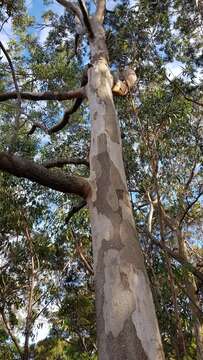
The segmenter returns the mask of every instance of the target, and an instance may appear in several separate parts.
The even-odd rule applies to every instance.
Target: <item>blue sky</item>
[[[64,13],[64,7],[59,4],[55,1],[53,1],[53,3],[49,5],[44,5],[44,4],[43,0],[26,0],[26,3],[29,15],[34,16],[36,20],[36,22],[42,24],[44,21],[42,17],[43,13],[48,10],[51,10],[57,14],[60,15]],[[36,33],[37,31],[37,34],[41,43],[45,41],[49,31],[48,27],[43,28],[45,29],[39,30],[35,30]],[[31,32],[34,32],[32,29]]]

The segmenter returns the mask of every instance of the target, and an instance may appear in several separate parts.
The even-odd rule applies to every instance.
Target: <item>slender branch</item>
[[[29,136],[33,134],[37,128],[40,128],[42,130],[47,134],[49,134],[49,129],[43,124],[39,122],[34,122],[34,123],[29,131],[27,135]]]
[[[70,110],[66,110],[63,117],[61,121],[60,121],[48,130],[48,134],[56,133],[57,132],[61,130],[68,124],[70,116],[74,111],[72,111],[72,109]]]
[[[153,235],[145,228],[144,230],[147,235],[154,244],[159,247],[163,250],[167,252],[168,254],[182,265],[186,267],[187,267],[188,271],[189,271],[203,282],[203,273],[197,270],[192,264],[187,261],[181,256],[173,251],[162,242],[159,241],[155,239]]]
[[[102,24],[104,19],[104,14],[106,6],[106,0],[97,0],[96,16],[99,22],[100,21]]]
[[[51,298],[48,302],[47,301],[45,305],[33,318],[33,324],[39,316],[45,311],[52,302],[54,299],[55,298]]]
[[[39,316],[45,311],[55,298],[56,297],[52,297],[44,306],[33,318],[33,324]],[[62,270],[61,274],[59,278],[59,287],[60,285],[60,281],[63,280],[63,277],[68,266],[69,262],[65,264]],[[43,294],[34,302],[33,306],[34,305],[39,301],[46,296],[47,296],[48,291],[45,291],[47,292]],[[51,293],[54,288],[55,284],[53,284],[49,290],[49,293]]]
[[[0,28],[0,32],[1,32],[6,22],[9,20],[10,16],[8,16],[2,23]]]
[[[8,62],[11,70],[13,80],[16,92],[16,96],[18,103],[19,109],[19,113],[21,113],[21,97],[19,88],[15,73],[15,70],[10,57],[7,51],[1,41],[0,42],[0,47],[2,50],[7,59]]]
[[[13,135],[11,139],[11,148],[15,142],[17,137],[17,134],[20,124],[19,124],[21,113],[22,108],[21,110],[22,105],[21,104],[22,102],[19,88],[17,80],[15,73],[15,70],[11,59],[8,52],[1,41],[0,42],[0,47],[2,50],[8,62],[9,66],[11,70],[14,86],[15,86],[18,109],[18,110],[15,117],[15,122],[14,131]]]
[[[196,100],[187,96],[183,90],[177,85],[178,84],[173,82],[175,81],[171,80],[165,73],[165,76],[167,79],[171,84],[175,84],[175,86],[177,89],[183,96],[187,101],[192,102],[197,105],[200,106],[202,106],[203,108],[203,103]]]
[[[84,5],[83,0],[78,0],[79,5],[83,16],[83,20],[86,28],[91,39],[92,38],[93,40],[94,36],[94,35],[91,25],[87,11],[85,4]]]
[[[179,223],[180,225],[183,221],[185,217],[188,213],[190,210],[199,199],[203,194],[203,190],[201,190],[194,200],[190,203],[188,205],[184,211],[184,212],[181,217],[179,221]]]
[[[82,94],[76,98],[76,99],[73,105],[70,109],[65,111],[64,115],[61,121],[56,124],[52,127],[48,129],[46,126],[40,123],[36,122],[33,125],[28,134],[29,135],[33,134],[37,128],[41,128],[45,133],[50,134],[57,132],[61,130],[68,124],[70,116],[71,115],[76,112],[81,105],[85,97],[85,89]],[[81,89],[84,89],[84,86],[87,84],[88,80],[87,69],[84,70],[81,81]]]
[[[8,322],[5,315],[4,310],[1,309],[1,313],[3,322],[5,326],[6,330],[8,334],[11,338],[19,354],[21,359],[23,360],[23,354],[20,348],[20,345],[19,345],[17,340],[13,333],[12,332],[12,331]]]
[[[181,323],[179,306],[178,301],[178,296],[176,287],[175,282],[175,277],[173,273],[173,267],[172,269],[171,259],[169,255],[166,251],[164,251],[165,255],[166,268],[168,273],[169,279],[169,284],[171,291],[171,296],[174,309],[175,318],[177,330],[176,329],[177,341],[177,345],[175,348],[177,359],[181,359],[183,355],[186,351],[185,346],[184,336],[183,335]]]
[[[36,122],[35,121],[32,127],[28,133],[28,135],[32,135],[35,131],[38,128],[42,129],[45,133],[50,134],[55,133],[63,129],[69,122],[70,115],[71,115],[76,112],[78,108],[79,108],[83,101],[84,97],[78,97],[72,107],[68,110],[66,110],[62,119],[62,120],[55,124],[53,127],[49,128],[48,128],[43,124]]]
[[[83,201],[81,202],[77,205],[73,207],[72,207],[67,216],[65,220],[66,224],[69,222],[73,215],[77,213],[79,211],[84,207],[86,206],[86,201]]]
[[[76,248],[76,250],[79,255],[79,256],[85,267],[88,271],[91,274],[89,275],[94,275],[94,271],[91,265],[91,263],[90,265],[83,253],[81,249],[81,247],[79,244]]]
[[[89,167],[89,163],[86,159],[72,158],[63,158],[65,159],[61,159],[49,160],[43,163],[42,165],[48,169],[50,168],[57,167],[63,167],[63,166],[68,164],[79,165],[84,165],[88,167]]]
[[[33,161],[18,157],[18,156],[4,152],[0,152],[0,169],[9,173],[15,176],[25,178],[31,180],[31,181],[47,187],[52,189],[58,191],[65,193],[70,193],[78,195],[85,198],[90,190],[90,186],[88,180],[82,177],[77,176],[73,176],[67,175],[60,170],[53,172],[45,168],[45,167],[34,162]]]
[[[196,160],[193,166],[188,179],[186,183],[185,182],[184,190],[186,191],[189,187],[189,186],[191,183],[194,177],[196,166]]]
[[[176,281],[178,286],[189,299],[192,304],[195,308],[198,314],[198,315],[203,322],[203,312],[196,303],[192,297],[189,293],[185,288],[185,287],[181,285],[177,278],[178,277],[175,277],[175,281]]]
[[[148,216],[148,230],[151,234],[152,230],[152,223],[154,211],[154,202],[157,203],[157,199],[156,201],[153,201],[149,192],[147,192],[147,196],[149,200],[150,208],[150,210]]]
[[[76,245],[76,250],[79,256],[85,267],[91,275],[94,275],[94,271],[91,265],[87,260],[82,251],[82,242],[78,241],[76,237],[75,233],[72,228],[71,230],[72,234],[72,235],[75,241]]]
[[[71,91],[57,92],[59,91],[50,91],[38,93],[32,92],[20,92],[21,99],[36,101],[47,100],[56,100],[60,101],[73,99],[76,98],[80,98],[85,96],[85,89],[86,88],[82,87],[81,88]],[[16,99],[17,97],[17,92],[9,92],[5,93],[0,93],[0,102],[9,100],[10,99]]]

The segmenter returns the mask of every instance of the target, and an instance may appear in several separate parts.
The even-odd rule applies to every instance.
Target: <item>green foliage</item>
[[[155,196],[158,181],[159,194],[167,215],[174,221],[182,214],[181,230],[191,251],[189,259],[193,266],[201,266],[202,258],[200,231],[202,224],[202,199],[198,199],[185,214],[188,205],[193,203],[201,190],[202,172],[202,112],[197,103],[202,101],[202,89],[197,75],[201,61],[200,17],[194,1],[155,1],[143,0],[133,6],[126,1],[116,6],[113,12],[106,12],[105,23],[110,59],[112,68],[121,69],[126,66],[136,67],[138,78],[138,87],[126,98],[115,99],[122,135],[125,166],[138,233],[144,253],[153,293],[167,360],[177,359],[177,322],[165,254],[154,246],[144,230],[148,223],[150,208],[148,194]],[[93,279],[83,260],[85,258],[91,269],[92,261],[91,236],[87,208],[82,209],[66,223],[67,216],[71,208],[80,203],[75,196],[68,197],[3,173],[0,178],[0,256],[2,260],[0,282],[0,305],[17,337],[18,341],[24,337],[26,316],[33,257],[36,272],[33,296],[32,322],[30,332],[34,342],[30,347],[31,355],[36,359],[70,359],[97,360],[94,293]],[[10,16],[14,36],[7,46],[14,65],[20,87],[24,91],[63,91],[79,87],[84,66],[84,62],[88,62],[87,43],[83,42],[79,47],[78,57],[74,57],[74,17],[66,13],[60,17],[50,7],[51,1],[44,1],[47,10],[42,14],[41,25],[28,12],[23,1],[5,1],[0,1],[1,9],[0,15],[2,22]],[[30,138],[26,135],[35,121],[50,127],[62,118],[64,110],[73,104],[69,102],[45,101],[39,104],[27,100],[22,106],[20,125],[16,132],[15,153],[40,162],[57,158],[88,158],[90,143],[90,126],[89,113],[86,102],[71,119],[70,124],[59,134],[47,136],[39,129]],[[191,266],[184,267],[172,258],[171,263],[177,297],[180,321],[186,345],[186,353],[181,359],[196,359],[196,345],[193,329],[194,323],[184,283]],[[1,150],[8,150],[12,138],[18,105],[15,99],[1,104],[0,115]],[[5,329],[5,324],[0,323],[0,359],[19,359],[19,355]],[[14,87],[10,69],[1,53],[0,66],[0,92],[13,91]],[[178,249],[177,233],[165,224],[164,232],[165,242],[171,250]],[[159,242],[161,237],[159,212],[156,207],[152,221],[152,234]],[[65,165],[63,171],[88,177],[89,171],[85,166]],[[38,341],[34,336],[41,323],[49,324],[49,333],[44,340]],[[168,74],[167,68],[172,62],[174,66],[181,62],[181,75],[175,78]],[[35,31],[48,28],[48,35],[44,43],[40,42]],[[197,284],[199,300],[202,306],[201,284]],[[26,232],[29,228],[33,255],[31,257],[30,244]],[[153,167],[157,160],[158,175],[154,176]],[[186,187],[195,163],[194,174],[186,190]]]

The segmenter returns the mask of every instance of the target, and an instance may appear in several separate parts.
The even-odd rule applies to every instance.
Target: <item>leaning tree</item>
[[[125,96],[136,83],[136,75],[133,69],[127,68],[117,76],[113,76],[110,69],[109,58],[103,23],[105,14],[105,0],[97,0],[96,5],[91,1],[89,14],[83,1],[79,0],[77,5],[66,0],[56,0],[68,11],[74,15],[77,31],[76,42],[85,34],[90,51],[90,62],[79,89],[71,91],[22,92],[19,85],[11,57],[4,44],[0,42],[1,49],[6,58],[12,74],[15,91],[6,91],[0,94],[0,102],[16,98],[17,110],[15,114],[14,129],[9,148],[0,153],[0,169],[18,177],[24,178],[65,194],[72,194],[80,196],[86,202],[89,209],[92,233],[96,300],[97,335],[98,343],[99,359],[109,360],[128,359],[164,359],[161,341],[152,296],[140,246],[137,238],[132,210],[128,192],[122,156],[122,148],[120,130],[115,108],[113,96]],[[90,177],[86,178],[68,174],[64,171],[56,170],[57,166],[68,163],[68,159],[58,159],[48,163],[40,164],[35,161],[19,156],[15,150],[16,139],[21,125],[23,100],[37,101],[50,100],[58,101],[76,99],[74,104],[70,109],[66,110],[61,121],[53,126],[48,128],[36,119],[29,133],[31,135],[39,128],[49,134],[58,132],[64,128],[69,121],[70,115],[74,113],[86,98],[88,102],[91,121],[91,145],[89,155]],[[71,163],[80,164],[80,159],[71,159]],[[7,7],[12,6],[8,0]]]

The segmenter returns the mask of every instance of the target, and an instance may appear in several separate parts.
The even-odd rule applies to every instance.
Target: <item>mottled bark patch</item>
[[[105,331],[107,335],[111,331],[115,338],[122,330],[125,322],[127,318],[129,318],[132,313],[137,311],[138,300],[141,295],[140,294],[136,294],[136,290],[139,289],[139,284],[138,275],[140,276],[141,271],[136,271],[136,268],[123,257],[123,250],[126,248],[122,248],[120,251],[115,249],[110,249],[104,253],[105,278],[104,289],[104,298],[103,311],[105,322]],[[135,264],[135,257],[134,262]]]
[[[121,254],[121,256],[125,262],[134,266],[136,263],[136,269],[140,269],[141,270],[145,273],[145,269],[143,256],[141,251],[140,246],[136,238],[136,233],[135,228],[131,223],[126,220],[122,222],[120,226],[120,235],[121,243],[123,244],[123,248]]]
[[[149,359],[144,350],[141,342],[137,335],[135,328],[131,320],[127,319],[125,322],[122,330],[116,338],[110,333],[107,338],[106,345],[107,349],[108,357],[103,356],[103,354],[99,354],[99,359],[102,360],[149,360]],[[151,360],[158,360],[155,358],[151,358]]]
[[[96,19],[93,17],[91,17],[90,22],[91,22],[91,26],[93,30],[94,34],[94,38],[92,41],[90,38],[91,50],[91,63],[94,64],[94,63],[99,61],[102,58],[106,59],[107,62],[108,60],[108,52],[105,39],[105,33],[102,25],[98,23]]]
[[[106,130],[110,137],[113,142],[120,143],[120,132],[118,127],[116,113],[113,102],[113,99],[109,98],[110,97],[105,97],[104,100],[106,111],[107,115],[105,120]]]
[[[164,358],[161,348],[161,343],[149,285],[144,266],[143,256],[136,235],[133,216],[128,194],[125,174],[123,165],[120,132],[112,97],[110,72],[105,58],[100,56],[89,71],[89,79],[87,91],[92,116],[92,133],[90,157],[92,195],[88,200],[91,215],[94,261],[96,297],[97,327],[99,354],[99,360],[160,360]],[[99,54],[101,43],[95,43],[90,46],[96,46]]]

